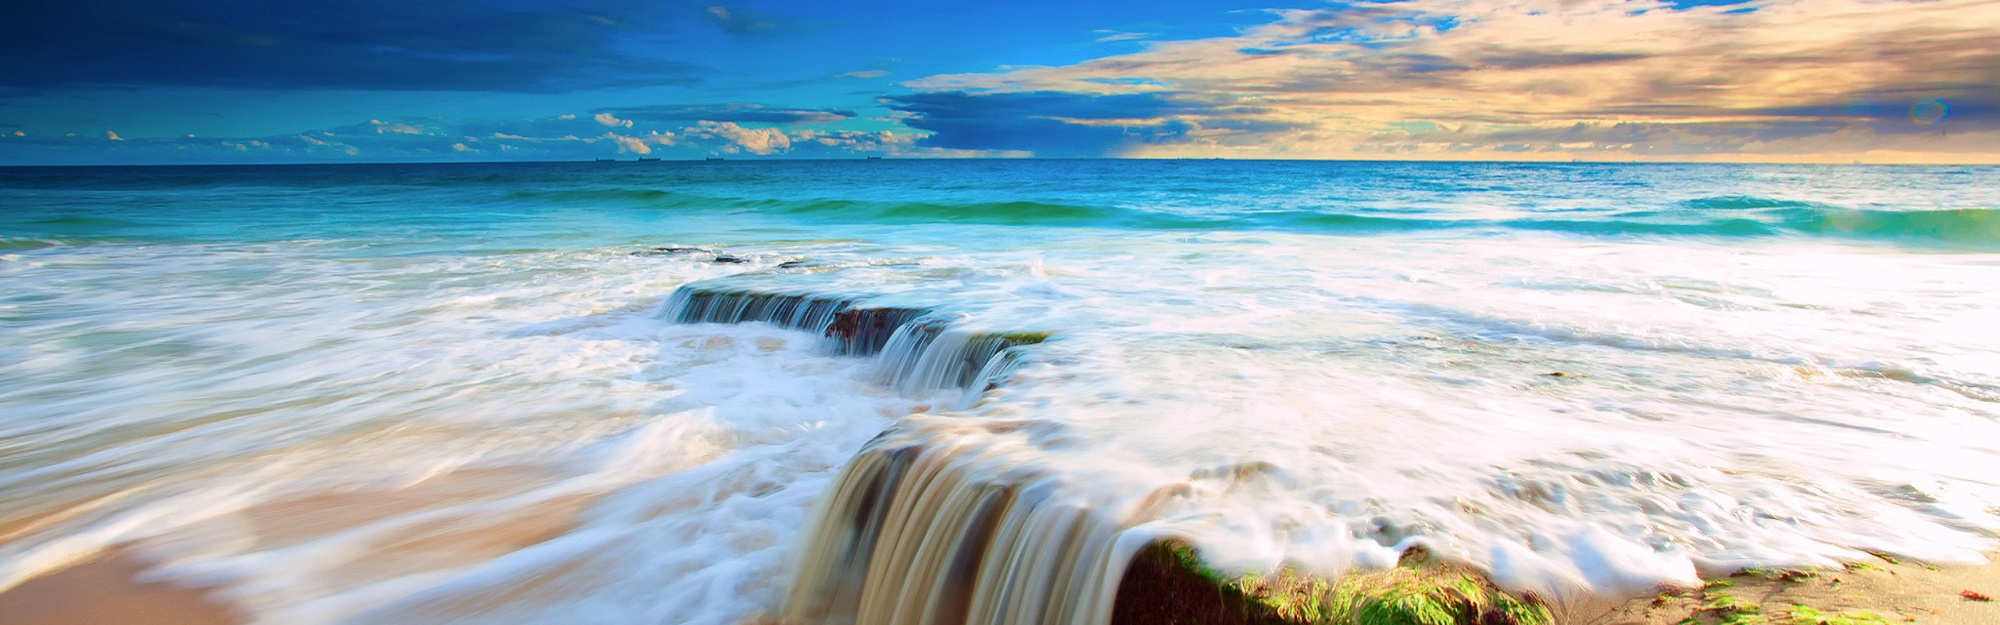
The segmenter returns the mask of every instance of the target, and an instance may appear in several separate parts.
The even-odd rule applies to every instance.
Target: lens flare
[[[1949,107],[1940,99],[1930,99],[1916,103],[1911,110],[1911,118],[1917,123],[1923,125],[1931,125],[1941,121],[1948,115]]]

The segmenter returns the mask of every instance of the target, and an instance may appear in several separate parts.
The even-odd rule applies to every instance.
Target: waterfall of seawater
[[[1149,533],[1128,531],[1171,493],[1163,491],[1107,505],[1063,496],[1060,477],[1026,469],[1008,459],[1008,450],[965,444],[966,434],[1011,423],[976,425],[959,419],[914,415],[871,442],[844,467],[835,487],[818,505],[798,559],[784,619],[797,623],[911,625],[1092,624],[1108,620],[1120,575],[1133,555],[1151,541]],[[1021,363],[1019,346],[1039,342],[1044,335],[982,333],[954,327],[955,317],[918,309],[858,307],[854,299],[713,289],[696,286],[680,288],[669,303],[667,316],[682,323],[766,322],[824,335],[823,347],[837,353],[875,356],[877,382],[906,393],[965,388],[970,402]]]
[[[1107,503],[1078,500],[1067,494],[1062,477],[1029,469],[1009,460],[1009,450],[965,444],[960,440],[980,427],[944,417],[912,417],[869,444],[843,470],[834,489],[814,513],[815,526],[806,537],[784,616],[791,623],[914,625],[1092,624],[1108,622],[1124,567],[1155,536],[1133,529],[1173,493],[1166,489]]]
[[[1047,336],[1039,333],[995,333],[971,331],[952,325],[956,317],[918,308],[862,307],[852,298],[804,294],[784,294],[709,288],[695,284],[678,289],[669,300],[664,316],[679,323],[733,323],[762,322],[821,335],[823,349],[842,355],[876,356],[876,379],[880,384],[911,394],[948,389],[983,390],[987,381],[1003,376],[1018,361],[1019,351],[1012,348],[1040,342]]]

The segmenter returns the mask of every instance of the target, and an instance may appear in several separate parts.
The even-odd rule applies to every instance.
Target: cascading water
[[[875,381],[899,391],[914,394],[947,389],[982,389],[984,382],[1004,374],[1021,357],[1015,347],[1038,343],[1048,336],[1043,333],[989,333],[953,327],[954,317],[919,308],[859,306],[854,298],[805,294],[783,294],[693,285],[677,288],[666,306],[664,316],[679,323],[732,323],[763,322],[820,335],[823,349],[840,355],[877,356]]]
[[[966,435],[1019,426],[913,414],[871,442],[843,468],[833,491],[821,499],[798,561],[784,619],[799,623],[910,625],[1095,624],[1108,620],[1120,577],[1133,554],[1152,540],[1151,533],[1129,531],[1175,491],[1171,488],[1124,490],[1146,495],[1115,501],[1077,497],[1060,476],[1014,467],[1009,447],[965,444]],[[799,294],[778,294],[692,285],[679,288],[669,301],[665,316],[683,323],[764,322],[821,334],[824,348],[840,354],[876,355],[876,382],[905,393],[965,388],[968,404],[1023,362],[1019,347],[1043,341],[1045,333],[981,333],[953,326],[956,318],[917,308],[857,308],[856,299]]]
[[[814,513],[815,524],[805,539],[784,616],[787,623],[912,625],[1095,624],[1108,622],[1121,577],[1132,556],[1159,536],[1140,527],[1180,490],[1171,486],[1112,488],[1082,496],[1067,477],[1024,466],[1018,459],[1024,448],[970,442],[993,429],[1020,427],[1019,423],[976,423],[962,418],[912,416],[870,443],[846,467]]]

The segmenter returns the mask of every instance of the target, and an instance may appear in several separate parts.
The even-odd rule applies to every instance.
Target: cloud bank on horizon
[[[587,0],[555,4],[484,0],[441,0],[417,11],[381,0],[354,0],[338,11],[232,1],[186,7],[129,0],[33,1],[0,34],[0,112],[0,147],[0,163],[245,162],[524,160],[722,155],[769,157],[964,156],[1560,160],[1662,160],[2000,163],[2000,0],[1755,0],[1724,3],[1651,0],[1415,0],[1340,2],[1234,11],[1195,3],[994,26],[977,33],[950,10],[862,3],[886,18],[841,20],[777,2],[738,6]],[[222,122],[207,101],[259,122]],[[1074,45],[1008,46],[1010,40],[1075,41]],[[1243,23],[1203,32],[1222,16]],[[374,102],[404,114],[366,114]],[[942,34],[907,35],[928,24]]]
[[[951,142],[968,135],[1014,135],[1010,148],[1147,156],[1229,156],[1333,158],[1671,158],[1705,160],[1992,160],[2000,145],[2000,3],[1980,1],[1799,0],[1679,8],[1656,2],[1547,0],[1410,0],[1278,13],[1275,21],[1231,37],[1159,43],[1141,51],[1064,66],[930,77],[910,83],[924,93],[892,99],[920,115],[910,125],[940,133],[926,142]],[[1099,110],[1108,98],[1132,99],[1123,118]],[[1050,130],[1047,120],[1064,120],[1062,130],[1050,133],[1008,133],[1010,129]]]

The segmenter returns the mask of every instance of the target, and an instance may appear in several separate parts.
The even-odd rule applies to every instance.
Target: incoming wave
[[[907,224],[933,223],[1068,227],[1097,227],[1142,230],[1269,230],[1339,234],[1478,229],[1547,231],[1587,236],[1645,236],[1748,237],[1799,236],[1978,246],[2000,245],[2000,209],[1970,208],[1922,210],[1855,209],[1788,200],[1743,196],[1700,198],[1658,208],[1592,213],[1532,213],[1504,219],[1460,218],[1444,210],[1394,214],[1358,214],[1328,210],[1219,210],[1191,214],[1114,206],[1025,200],[976,202],[898,201],[827,198],[796,199],[701,196],[660,189],[622,187],[555,190],[515,190],[508,195],[519,201],[631,205],[663,210],[763,212],[837,222]]]
[[[1956,244],[2000,245],[2000,209],[1950,209],[1895,211],[1848,209],[1787,209],[1777,212],[1782,217],[1781,226],[1802,233],[1842,237],[1917,240]]]
[[[875,202],[848,200],[816,200],[794,203],[784,209],[784,213],[809,215],[820,214],[843,218],[898,223],[915,222],[966,223],[1010,225],[1127,225],[1118,223],[1126,218],[1140,216],[1138,211],[1118,208],[1026,201],[960,203],[902,202]]]

